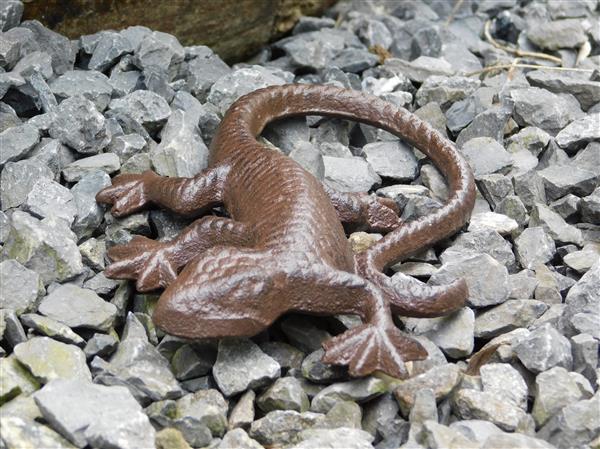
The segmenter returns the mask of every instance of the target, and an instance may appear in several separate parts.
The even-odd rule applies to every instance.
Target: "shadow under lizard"
[[[372,95],[331,86],[290,84],[259,89],[238,99],[227,111],[211,144],[209,167],[192,178],[166,178],[149,171],[139,174],[122,174],[96,196],[98,202],[111,204],[113,215],[122,217],[153,205],[187,216],[200,217],[169,242],[160,242],[136,235],[128,244],[112,247],[107,254],[112,262],[104,272],[109,278],[134,279],[139,292],[164,288],[152,317],[156,325],[169,334],[194,339],[211,337],[254,336],[283,314],[291,311],[320,315],[357,314],[364,323],[324,342],[324,363],[348,365],[351,376],[363,376],[378,370],[395,377],[407,377],[405,361],[425,359],[428,353],[418,342],[405,335],[394,325],[392,314],[415,317],[443,316],[461,308],[469,294],[464,279],[442,286],[393,284],[383,271],[392,264],[458,231],[468,220],[476,198],[472,171],[453,143],[416,116]],[[425,153],[448,180],[450,198],[434,213],[410,222],[401,222],[395,201],[363,194],[339,192],[326,187],[294,161],[256,141],[266,124],[276,119],[307,115],[319,115],[359,121],[389,131]],[[359,254],[353,255],[342,224],[388,234]],[[225,206],[230,218],[204,215],[217,205]]]

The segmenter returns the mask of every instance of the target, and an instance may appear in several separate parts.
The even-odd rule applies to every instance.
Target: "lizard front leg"
[[[151,171],[147,171],[141,174],[123,174],[116,177],[112,180],[112,185],[99,192],[96,197],[97,202],[113,205],[111,211],[113,215],[120,217],[128,215],[143,209],[151,205],[155,205],[169,209],[179,214],[187,216],[200,215],[207,210],[221,203],[223,186],[229,170],[229,166],[218,166],[205,170],[191,178],[172,178],[162,177]]]
[[[252,239],[252,231],[243,223],[227,218],[212,216],[206,216],[197,220],[183,230],[181,234],[173,240],[165,242],[160,242],[141,236],[136,236],[127,244],[114,247],[108,250],[108,255],[112,262],[105,271],[105,275],[110,278],[128,279],[137,280],[136,285],[137,290],[142,292],[167,287],[177,276],[178,271],[186,265],[193,259],[208,249],[217,245],[248,246]]]
[[[401,220],[398,215],[399,211],[397,204],[393,200],[385,198],[371,196],[365,193],[341,192],[327,186],[323,186],[338,214],[340,221],[354,230],[368,230],[376,232],[388,232],[394,230],[401,224]]]

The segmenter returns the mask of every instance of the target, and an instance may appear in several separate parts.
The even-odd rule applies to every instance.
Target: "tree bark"
[[[263,46],[291,29],[301,15],[318,15],[337,0],[30,0],[25,3],[24,20],[35,19],[52,29],[71,38],[108,29],[118,30],[134,25],[143,25],[155,30],[166,32],[175,35],[183,45],[207,45],[229,63],[240,61],[253,55]]]

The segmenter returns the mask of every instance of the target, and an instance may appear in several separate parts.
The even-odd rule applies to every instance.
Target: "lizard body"
[[[456,232],[468,219],[475,200],[474,180],[468,165],[452,143],[417,117],[374,96],[330,86],[290,85],[262,88],[238,99],[227,111],[211,144],[209,168],[192,178],[163,178],[150,171],[137,175],[121,175],[96,196],[99,202],[112,204],[113,215],[123,216],[153,205],[167,208],[184,215],[201,216],[218,204],[224,206],[230,217],[202,216],[171,242],[159,242],[136,236],[130,243],[112,248],[108,254],[113,263],[106,270],[107,277],[135,279],[140,292],[165,287],[152,318],[158,326],[170,334],[190,338],[252,336],[267,328],[278,316],[291,311],[318,314],[358,314],[364,323],[324,343],[326,363],[347,364],[352,375],[359,376],[379,370],[396,377],[406,377],[405,361],[423,359],[428,355],[421,345],[400,332],[392,322],[392,313],[418,317],[443,316],[463,306],[468,293],[463,279],[446,286],[394,286],[382,270],[398,260]],[[447,203],[432,215],[401,224],[395,202],[362,194],[338,192],[326,187],[292,160],[256,141],[266,124],[276,119],[305,115],[322,115],[359,121],[387,130],[423,151],[446,177],[451,192]],[[353,256],[341,222],[389,233],[370,248]]]

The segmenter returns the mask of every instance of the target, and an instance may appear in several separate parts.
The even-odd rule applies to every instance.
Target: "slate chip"
[[[580,20],[574,19],[564,19],[547,22],[530,28],[527,33],[527,38],[542,49],[551,50],[557,50],[561,48],[574,48],[582,44],[586,40],[583,28]]]
[[[590,114],[580,119],[573,121],[559,132],[556,137],[556,141],[559,146],[564,149],[571,152],[580,148],[592,141],[600,141],[600,125],[600,113],[596,113],[594,114]]]
[[[152,163],[157,173],[163,176],[170,176],[191,177],[197,174],[203,169],[207,167],[208,161],[208,149],[204,143],[197,126],[193,123],[192,115],[180,110],[176,110],[170,116],[161,133],[161,141],[158,145],[151,147],[149,154]]]
[[[220,78],[230,73],[231,71],[230,67],[222,61],[220,57],[207,47],[200,46],[203,51],[187,62],[186,69],[186,79],[187,87],[193,95],[202,101],[205,101],[212,85]]]
[[[34,337],[26,341],[15,346],[14,353],[20,363],[27,367],[32,374],[41,382],[45,384],[55,379],[75,379],[90,382],[92,378],[91,373],[85,361],[85,356],[82,350],[76,346],[59,342],[51,338],[43,336],[44,337]]]
[[[102,331],[108,331],[113,324],[116,314],[116,310],[115,306],[107,302],[90,290],[81,288],[72,284],[64,284],[52,291],[49,295],[42,299],[38,309],[39,313],[63,323],[73,328],[81,328],[94,329]]]
[[[503,303],[508,297],[509,292],[508,285],[508,272],[505,266],[486,254],[476,254],[474,255],[467,255],[463,258],[454,260],[443,264],[441,268],[430,278],[429,283],[433,285],[441,285],[448,284],[460,278],[464,278],[469,286],[469,293],[468,304],[475,307],[483,307]]]
[[[399,141],[389,141],[368,144],[364,146],[362,150],[367,161],[378,175],[400,182],[410,182],[416,178],[418,170],[418,165],[417,160],[411,148],[405,144]]]
[[[7,31],[12,28],[16,26],[20,23],[24,8],[23,3],[19,0],[8,0],[2,4],[0,8],[0,31]]]
[[[112,32],[104,32],[99,38],[94,48],[88,64],[89,69],[103,72],[109,68],[124,54],[133,52],[134,48],[130,41],[120,33]]]
[[[80,238],[92,234],[102,221],[104,213],[104,207],[96,202],[95,197],[98,192],[103,188],[109,186],[111,182],[108,174],[100,170],[94,170],[84,174],[79,180],[71,189],[77,213],[73,225],[73,230]]]
[[[549,262],[554,256],[556,249],[554,241],[550,235],[545,231],[543,227],[535,226],[525,229],[515,240],[515,251],[522,267],[532,269],[538,265]]]
[[[218,110],[222,116],[232,103],[240,97],[256,89],[266,87],[272,85],[280,85],[285,83],[285,80],[260,66],[252,66],[245,68],[241,68],[230,73],[224,75],[214,82],[207,97],[207,101],[217,107]]]
[[[51,217],[39,220],[24,212],[16,211],[11,215],[11,227],[8,238],[2,251],[2,256],[13,258],[26,267],[38,273],[44,284],[47,285],[54,281],[63,282],[73,278],[83,272],[84,268],[81,260],[81,256],[75,242],[75,236],[69,229],[64,220]]]
[[[362,192],[370,190],[373,186],[381,184],[381,179],[370,164],[362,158],[357,157],[347,158],[324,156],[323,161],[325,169],[325,183],[329,186],[340,191],[357,192]]]
[[[179,64],[184,61],[185,54],[185,50],[178,41],[176,37],[160,31],[153,31],[153,32],[145,34],[136,50],[135,55],[136,64],[144,71],[162,73],[166,74],[170,80],[177,71]]]
[[[103,386],[80,380],[54,380],[35,393],[34,398],[46,421],[77,447],[83,447],[88,444],[101,449],[136,449],[140,447],[154,447],[155,431],[141,407],[127,389],[121,386]]]
[[[76,447],[58,433],[54,431],[46,425],[41,424],[36,421],[22,417],[6,415],[0,418],[0,424],[3,429],[3,442],[8,448],[27,447],[48,448],[75,449]]]
[[[514,349],[517,356],[522,363],[530,370],[535,373],[543,372],[555,366],[560,366],[567,369],[571,369],[572,365],[572,360],[571,345],[568,339],[562,335],[553,327],[549,323],[533,331],[530,335],[521,341]]]
[[[546,90],[535,87],[529,88],[511,90],[511,97],[514,101],[514,115],[516,122],[523,126],[527,125],[536,126],[550,133],[556,133],[562,129],[571,122],[584,116],[577,99],[569,94],[556,95]]]
[[[39,141],[39,132],[35,127],[29,124],[24,124],[19,126],[15,126],[7,129],[0,133],[0,167],[4,166],[7,162],[20,160],[28,154]]]
[[[154,401],[179,398],[183,392],[170,368],[168,360],[162,356],[156,347],[149,342],[148,335],[143,325],[131,311],[127,316],[124,331],[117,349],[107,362],[97,356],[92,360],[91,366],[95,376],[95,382],[109,386],[114,385],[126,386],[137,400],[144,405]],[[104,303],[110,306],[116,310],[115,306],[109,303]]]
[[[37,298],[45,292],[38,273],[26,268],[14,259],[0,261],[0,308],[13,310],[19,315],[34,308]]]
[[[44,218],[50,216],[58,217],[65,220],[69,225],[72,223],[77,212],[72,193],[69,190],[53,180],[46,178],[40,178],[33,186],[26,199],[23,205],[24,210],[39,218]]]
[[[77,95],[66,99],[59,105],[49,130],[50,136],[59,140],[66,145],[83,154],[95,154],[101,151],[109,142],[109,137],[106,130],[105,123],[105,119],[98,111],[93,103],[80,95]]]
[[[85,345],[85,340],[67,326],[50,318],[39,315],[37,314],[30,313],[19,316],[23,325],[32,329],[39,333],[47,336],[64,343],[75,345],[81,347]]]
[[[217,359],[213,369],[213,375],[221,391],[228,397],[244,391],[262,386],[280,377],[280,366],[275,360],[261,351],[259,347],[249,340],[236,339],[232,340],[220,340]]]
[[[599,90],[600,86],[600,82],[591,80],[586,74],[582,76],[576,72],[553,73],[543,70],[536,70],[527,73],[526,76],[532,86],[544,88],[554,93],[569,93],[576,97],[581,105],[582,109],[586,111],[600,101],[600,95]],[[558,3],[571,4],[575,2],[555,2]]]
[[[497,142],[493,139],[488,137],[478,137],[470,140],[463,145],[461,150],[463,154],[467,159],[474,173],[475,177],[495,173],[512,165],[512,160],[508,152]]]
[[[76,160],[63,168],[62,173],[64,178],[69,182],[78,182],[88,175],[95,173],[99,171],[108,174],[112,174],[120,168],[120,161],[118,156],[113,153],[103,153]]]
[[[94,104],[98,111],[104,111],[108,105],[110,101],[113,88],[108,79],[105,75],[98,71],[92,70],[82,71],[84,70],[73,70],[65,73],[50,82],[50,87],[53,94],[61,100],[79,95],[89,100]]]
[[[114,114],[123,114],[146,128],[148,132],[153,133],[162,127],[167,120],[171,113],[168,103],[159,95],[153,92],[142,90],[136,90],[120,98],[114,99],[109,103],[109,111]]]
[[[42,178],[51,179],[53,175],[52,171],[42,163],[36,160],[27,159],[20,161],[7,163],[4,169],[0,175],[0,199],[3,210],[18,207],[24,203],[36,183]]]

